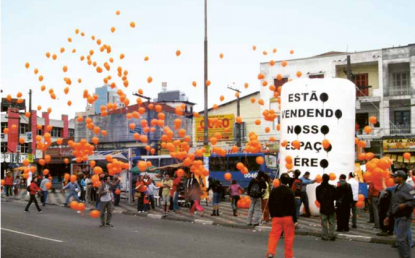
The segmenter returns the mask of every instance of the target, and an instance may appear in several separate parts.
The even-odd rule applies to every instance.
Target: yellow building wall
[[[353,74],[357,74],[368,73],[368,82],[369,86],[373,86],[369,89],[369,96],[373,96],[373,90],[375,89],[379,89],[379,77],[378,64],[372,64],[362,65],[358,64],[360,65],[352,65],[352,70]],[[347,79],[347,75],[344,72],[344,66],[341,66],[336,69],[337,78],[342,78]]]
[[[260,93],[255,94],[244,98],[243,95],[240,101],[240,115],[245,123],[245,140],[248,134],[252,131],[259,134],[261,127],[254,124],[256,119],[261,119],[261,111],[260,107],[257,103],[251,104],[251,98],[255,98],[257,101],[260,97]],[[220,105],[216,110],[210,110],[207,115],[215,115],[234,114],[236,119],[237,113],[237,102],[235,101],[229,104]],[[196,142],[194,137],[193,142],[195,146],[199,146],[203,145],[203,142]],[[222,142],[218,142],[217,146],[224,146],[224,145],[228,146],[227,142],[220,141]],[[195,118],[193,124],[193,134],[195,131]],[[204,116],[200,113],[200,117]]]

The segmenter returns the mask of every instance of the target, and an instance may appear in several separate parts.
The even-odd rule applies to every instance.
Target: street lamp
[[[204,146],[207,152],[208,150],[209,149],[205,147],[207,147],[209,142],[208,141],[208,90],[207,86],[208,76],[208,50],[207,29],[207,0],[204,0],[204,26],[205,24],[204,33]]]

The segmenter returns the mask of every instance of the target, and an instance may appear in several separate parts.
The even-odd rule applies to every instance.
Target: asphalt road
[[[24,213],[24,204],[17,202],[1,202],[1,257],[34,257],[100,257],[135,257],[152,258],[169,257],[180,258],[195,257],[199,258],[226,257],[265,257],[266,253],[268,233],[262,232],[255,232],[251,230],[222,227],[148,218],[119,214],[113,216],[114,228],[99,228],[99,219],[93,219],[88,216],[82,217],[71,209],[55,206],[47,206],[42,214],[38,214],[35,207],[31,206],[31,213]],[[295,257],[343,258],[358,257],[398,257],[397,251],[389,246],[358,242],[339,240],[335,242],[324,242],[313,237],[299,236],[295,238],[294,251]],[[279,242],[277,253],[277,257],[284,257],[283,248],[283,241]]]

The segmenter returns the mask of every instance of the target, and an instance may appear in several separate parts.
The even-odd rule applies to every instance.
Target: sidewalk
[[[229,201],[220,203],[220,216],[210,216],[212,209],[211,205],[206,206],[206,202],[203,201],[201,204],[205,210],[202,218],[198,212],[194,215],[190,214],[189,208],[181,207],[180,211],[175,214],[172,210],[164,217],[159,206],[155,210],[151,210],[147,213],[137,213],[136,203],[128,204],[126,199],[122,199],[119,207],[114,207],[114,213],[121,213],[127,215],[131,215],[156,219],[164,219],[211,225],[223,226],[255,230],[267,232],[272,228],[269,222],[254,228],[246,224],[248,209],[238,209],[238,217],[234,217]],[[380,231],[373,228],[375,224],[366,222],[369,220],[369,214],[359,209],[357,225],[357,229],[351,229],[346,233],[340,233],[336,236],[341,239],[374,243],[389,244],[391,245],[395,243],[395,236],[380,237],[375,235]],[[319,217],[300,217],[299,222],[299,229],[295,232],[299,235],[307,235],[317,237],[321,237],[321,227]],[[63,206],[65,199],[65,194],[59,192],[55,193],[49,193],[48,197],[47,204],[54,205]],[[6,197],[2,195],[2,199],[23,200],[28,200],[28,198],[26,190],[21,190],[18,196]],[[87,204],[87,209],[95,209],[95,204]],[[415,222],[412,226],[413,237],[415,235]]]

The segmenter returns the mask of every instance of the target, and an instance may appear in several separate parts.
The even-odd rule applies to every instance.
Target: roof
[[[339,55],[348,54],[345,52],[333,51],[329,51],[331,52],[328,52],[314,56],[315,57],[323,57],[335,55]]]
[[[260,93],[260,91],[256,91],[256,92],[251,93],[245,96],[238,98],[241,100],[243,100],[244,99]],[[236,99],[229,101],[222,104],[218,105],[218,108],[226,105],[232,104],[232,103],[237,101],[237,99]],[[200,113],[198,114],[201,114],[205,111],[203,110],[198,112]],[[209,107],[208,112],[214,109]]]

